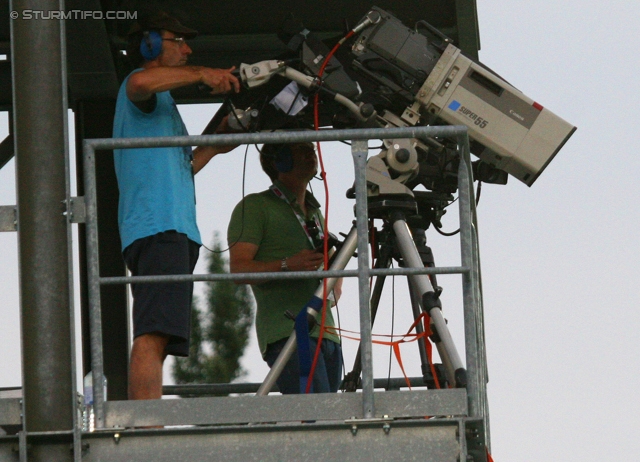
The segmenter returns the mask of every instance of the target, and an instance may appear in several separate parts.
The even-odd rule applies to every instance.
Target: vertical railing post
[[[95,428],[104,428],[104,402],[106,398],[104,394],[104,379],[102,329],[102,322],[100,292],[100,284],[98,244],[97,199],[95,165],[95,149],[85,141],[83,150],[84,160],[84,174],[86,223],[88,290],[90,321],[91,353],[91,359],[93,382],[93,400],[95,423]]]
[[[458,151],[460,155],[460,162],[458,170],[458,199],[460,218],[460,246],[462,266],[470,270],[462,274],[462,283],[464,314],[465,340],[465,348],[467,360],[467,393],[469,405],[469,415],[474,418],[481,415],[479,381],[479,356],[478,347],[476,286],[477,279],[474,273],[475,266],[473,247],[473,233],[471,200],[473,200],[472,179],[470,177],[471,167],[469,155],[469,144],[467,136],[458,136]]]
[[[369,279],[368,228],[367,194],[366,179],[366,164],[368,152],[368,142],[364,140],[352,141],[352,154],[354,162],[355,175],[357,244],[358,254],[358,273],[359,295],[361,340],[362,383],[363,399],[363,418],[372,418],[375,414],[375,406],[373,396],[373,370],[371,325]]]
[[[479,241],[473,184],[470,155],[469,139],[467,135],[461,135],[456,139],[462,151],[462,155],[466,163],[469,196],[470,198],[468,207],[470,246],[470,276],[473,299],[473,327],[475,334],[475,367],[477,367],[476,414],[472,415],[483,418],[485,433],[485,443],[490,451],[490,438],[489,411],[487,397],[487,387],[488,377],[486,357],[486,348],[484,330],[484,318],[479,246]]]

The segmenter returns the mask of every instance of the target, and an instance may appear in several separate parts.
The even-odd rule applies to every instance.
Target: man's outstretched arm
[[[211,94],[220,94],[232,91],[239,92],[240,84],[238,80],[232,73],[235,67],[228,69],[216,69],[199,66],[159,66],[149,68],[131,75],[127,83],[127,96],[133,102],[146,101],[156,93],[171,90],[185,86],[199,83],[209,86],[212,90]]]

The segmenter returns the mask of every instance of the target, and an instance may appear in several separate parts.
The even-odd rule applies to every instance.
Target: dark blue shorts
[[[180,282],[178,283],[140,283],[132,284],[133,302],[133,322],[134,338],[146,333],[157,333],[169,336],[169,343],[166,349],[167,354],[178,356],[189,356],[190,323],[193,288],[193,282]],[[187,238],[185,234],[167,231],[135,241],[123,251],[125,261],[133,276],[192,274],[198,259],[200,246]]]

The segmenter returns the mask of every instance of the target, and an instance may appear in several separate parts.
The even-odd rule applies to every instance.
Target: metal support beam
[[[15,152],[16,156],[22,343],[24,414],[24,427],[26,432],[70,431],[74,423],[74,384],[72,378],[72,364],[68,224],[65,214],[68,194],[66,162],[67,148],[67,120],[66,81],[64,67],[64,25],[62,21],[36,19],[11,21],[11,30]],[[11,3],[11,10],[60,10],[64,5],[58,1],[35,1],[17,0]],[[67,446],[65,451],[35,450],[29,461],[71,461],[72,454]]]
[[[109,348],[104,351],[104,374],[108,380],[107,394],[110,400],[127,400],[128,364],[128,337],[127,286],[104,286],[99,290],[102,303],[106,308],[102,313],[102,336],[109,339]],[[118,212],[118,187],[113,164],[113,154],[110,150],[101,153],[96,158],[95,173],[97,177],[96,189],[98,214],[100,218],[98,224],[100,264],[100,275],[104,277],[126,276],[126,269],[121,253],[117,216]],[[115,99],[98,101],[82,101],[78,103],[75,113],[76,131],[76,152],[82,152],[82,140],[92,138],[105,138],[111,136],[115,109]],[[84,375],[91,370],[89,311],[87,284],[86,227],[82,223],[79,227],[80,285],[82,322],[83,364]],[[78,195],[84,195],[83,166],[82,156],[76,156]]]
[[[477,313],[477,303],[474,291],[474,277],[478,277],[473,272],[463,273],[463,294],[465,329],[465,343],[475,347],[466,349],[467,371],[467,389],[469,397],[469,407],[471,417],[481,416],[480,370],[478,350]],[[460,149],[461,158],[458,171],[459,185],[460,237],[462,264],[474,269],[475,265],[472,242],[472,234],[473,228],[471,206],[473,195],[471,168],[467,143],[464,150]],[[462,140],[461,144],[466,141]]]
[[[478,51],[480,48],[480,41],[478,24],[476,0],[456,0],[456,26],[458,33],[458,45],[466,55],[478,61]]]
[[[360,140],[352,142],[352,154],[354,165],[356,196],[356,222],[358,241],[358,267],[360,271],[358,278],[360,307],[361,355],[363,402],[363,413],[365,418],[372,418],[375,414],[375,405],[373,395],[373,364],[369,284],[370,275],[369,270],[368,237],[368,215],[366,197],[366,166],[368,151],[367,141]]]
[[[172,462],[176,460],[207,461],[211,460],[277,462],[289,460],[389,461],[394,460],[418,460],[424,462],[451,462],[471,460],[461,450],[459,439],[461,420],[433,420],[391,421],[383,419],[375,419],[369,422],[337,422],[325,424],[303,423],[282,425],[264,424],[249,426],[195,427],[179,429],[107,431],[97,432],[84,435],[82,462],[111,462],[134,461]],[[487,458],[473,458],[478,462],[485,462]]]
[[[105,428],[121,428],[144,427],[162,425],[167,426],[258,423],[264,422],[341,421],[352,419],[353,423],[360,423],[385,416],[402,419],[444,415],[464,417],[468,415],[465,389],[448,389],[444,390],[397,391],[375,392],[377,416],[367,417],[363,408],[360,393],[326,393],[302,395],[281,395],[224,397],[131,401],[113,401],[105,403]]]
[[[486,361],[486,348],[484,334],[484,321],[477,221],[469,145],[468,139],[464,137],[458,137],[458,144],[461,156],[458,175],[459,179],[459,205],[461,229],[460,238],[462,264],[470,268],[469,272],[463,274],[463,283],[465,327],[465,343],[473,347],[466,349],[466,358],[470,381],[468,385],[470,416],[484,419],[486,446],[490,450],[489,413],[486,388],[488,381],[488,377]]]

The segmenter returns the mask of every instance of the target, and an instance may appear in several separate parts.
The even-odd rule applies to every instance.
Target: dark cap
[[[142,31],[155,30],[166,30],[183,36],[188,39],[194,38],[199,33],[195,30],[184,26],[176,19],[170,16],[165,11],[151,16],[146,19],[142,19],[133,24],[128,35],[131,35]]]

